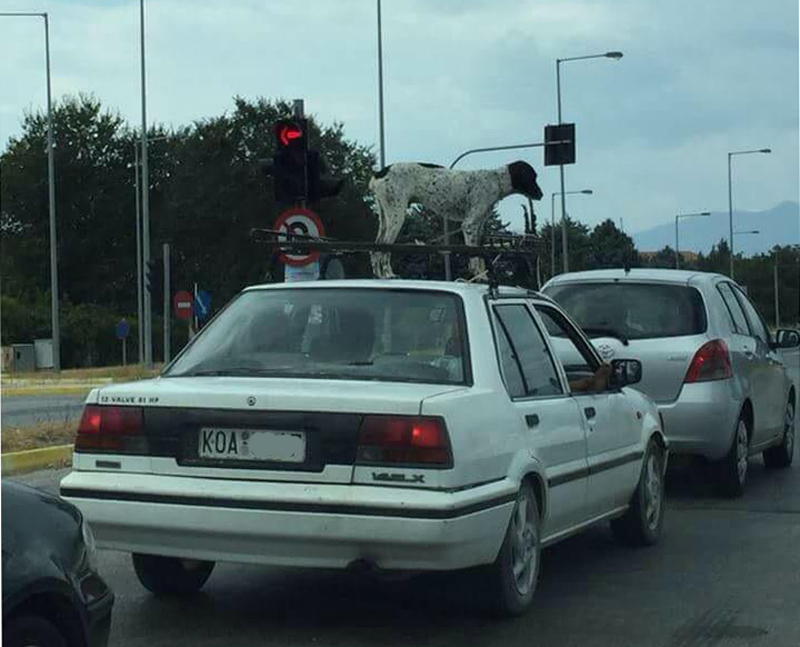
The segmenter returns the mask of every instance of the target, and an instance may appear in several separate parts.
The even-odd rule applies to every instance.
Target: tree
[[[589,237],[589,252],[587,264],[592,269],[632,267],[639,265],[639,255],[636,249],[632,238],[620,230],[610,218],[596,226]]]
[[[590,247],[590,235],[588,226],[567,217],[567,228],[569,263],[570,271],[578,271],[586,269],[593,269],[587,264]],[[554,231],[550,223],[545,223],[540,228],[540,235],[543,242],[542,263],[542,269],[543,275],[549,277],[551,268],[551,242],[555,234],[555,266],[556,274],[561,273],[562,269],[562,232],[561,225],[557,224]]]

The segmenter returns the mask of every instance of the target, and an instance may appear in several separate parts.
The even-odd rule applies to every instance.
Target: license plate
[[[265,461],[296,463],[304,463],[306,456],[306,438],[304,432],[273,431],[215,428],[201,428],[198,437],[198,454],[200,458],[248,461]]]

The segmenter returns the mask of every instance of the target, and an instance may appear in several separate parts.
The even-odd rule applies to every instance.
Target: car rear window
[[[357,379],[433,383],[464,384],[469,376],[462,302],[458,296],[444,292],[370,289],[301,288],[293,289],[247,291],[239,296],[211,322],[165,373],[165,377],[212,375]]]
[[[687,286],[646,283],[626,283],[620,282],[594,283],[574,283],[550,286],[545,292],[560,304],[587,333],[590,337],[607,336],[603,333],[613,332],[627,339],[643,339],[694,335],[704,333],[707,326],[705,310],[702,297],[696,289]]]

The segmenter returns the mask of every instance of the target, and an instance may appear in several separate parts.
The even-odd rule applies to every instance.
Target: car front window
[[[463,384],[467,377],[465,329],[460,299],[451,294],[423,291],[318,288],[287,290],[254,290],[243,293],[207,327],[165,373],[164,377],[205,376],[260,376],[352,379]]]

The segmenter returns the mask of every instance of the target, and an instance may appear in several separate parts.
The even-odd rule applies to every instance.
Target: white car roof
[[[470,283],[462,281],[440,281],[393,279],[346,279],[341,280],[306,281],[285,283],[276,283],[256,285],[247,287],[244,291],[263,290],[304,289],[325,288],[374,289],[388,289],[450,292],[463,295],[468,294],[484,294],[489,290],[488,285],[484,283]],[[523,288],[518,287],[500,286],[498,291],[504,296],[530,296],[531,292]]]

